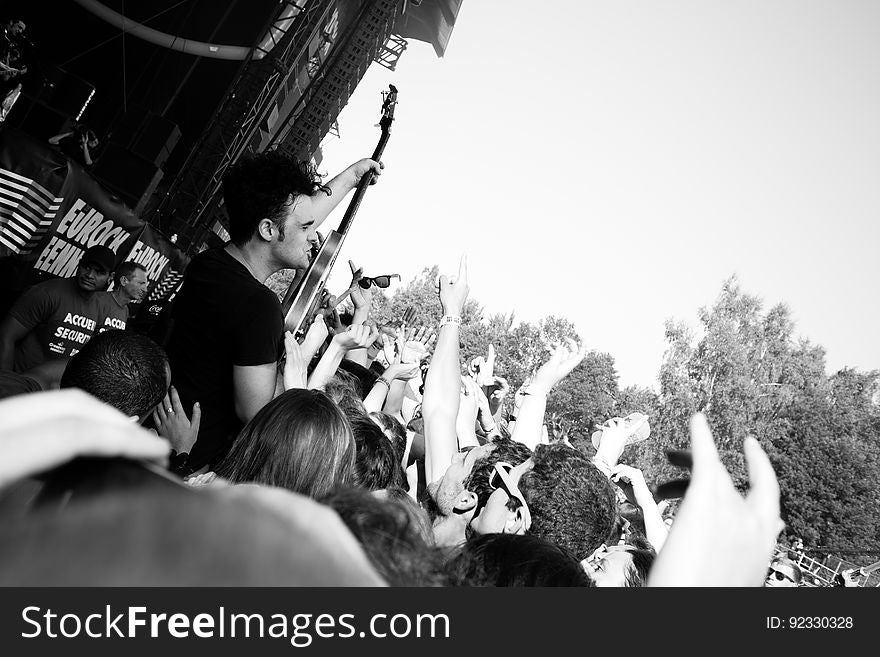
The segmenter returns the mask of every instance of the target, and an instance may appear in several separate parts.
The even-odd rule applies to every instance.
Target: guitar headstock
[[[388,132],[394,117],[394,111],[397,100],[398,89],[393,85],[389,83],[389,90],[382,92],[383,103],[382,104],[382,116],[379,124],[384,134]]]

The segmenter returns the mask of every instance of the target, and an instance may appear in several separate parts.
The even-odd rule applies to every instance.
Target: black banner
[[[106,245],[117,254],[117,265],[129,259],[145,265],[150,283],[149,300],[163,300],[173,291],[188,261],[184,253],[167,238],[132,212],[122,201],[102,188],[79,164],[69,161],[61,152],[5,125],[0,130],[0,267],[4,273],[2,285],[8,295],[15,295],[29,285],[54,277],[72,277],[84,249],[99,244]]]

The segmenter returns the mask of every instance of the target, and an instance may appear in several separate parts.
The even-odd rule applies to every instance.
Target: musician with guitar
[[[14,19],[7,22],[3,29],[2,39],[0,39],[0,123],[4,120],[21,92],[21,79],[28,71],[27,65],[23,63],[22,50],[24,44],[29,42],[24,35],[26,24],[20,20]]]
[[[217,463],[226,453],[238,432],[262,407],[284,389],[277,365],[283,349],[285,323],[282,307],[274,293],[263,284],[270,275],[286,267],[314,273],[313,250],[320,246],[316,229],[351,190],[371,184],[383,169],[377,157],[357,161],[325,185],[320,184],[311,168],[275,150],[243,159],[230,169],[223,181],[223,193],[229,220],[230,242],[224,247],[196,254],[187,269],[185,280],[172,313],[173,327],[167,348],[175,386],[186,409],[198,401],[202,412],[200,432],[187,464],[194,470]]]

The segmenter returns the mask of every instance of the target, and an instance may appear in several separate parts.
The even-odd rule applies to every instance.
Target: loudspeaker
[[[93,167],[91,174],[105,187],[119,196],[137,215],[142,212],[163,176],[162,170],[153,162],[143,158],[113,142],[108,143]]]

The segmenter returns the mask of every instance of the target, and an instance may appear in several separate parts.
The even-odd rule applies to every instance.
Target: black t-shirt
[[[275,294],[251,275],[246,268],[220,247],[206,251],[196,256],[188,266],[185,280],[172,312],[173,327],[167,348],[172,372],[172,379],[188,414],[197,400],[200,404],[202,416],[198,438],[188,460],[190,467],[197,469],[206,464],[214,465],[225,455],[243,425],[236,415],[234,405],[233,366],[253,366],[277,362],[283,343],[283,318],[280,304]]]

